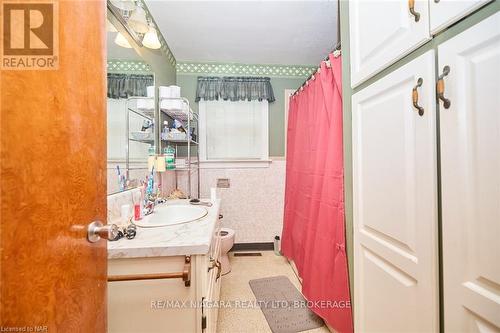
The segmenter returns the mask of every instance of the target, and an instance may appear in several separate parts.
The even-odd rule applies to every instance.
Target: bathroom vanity
[[[212,207],[206,207],[208,215],[196,221],[162,227],[138,228],[136,237],[132,240],[124,239],[108,243],[108,333],[140,332],[216,332],[216,326],[218,309],[212,305],[218,301],[221,283],[220,275],[221,271],[219,259],[220,251],[220,228],[219,215],[220,199]],[[187,200],[171,201],[164,205],[188,205]]]

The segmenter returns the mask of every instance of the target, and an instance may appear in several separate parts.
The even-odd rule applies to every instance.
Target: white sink
[[[137,226],[145,228],[152,227],[161,227],[191,222],[205,217],[208,213],[206,208],[197,206],[181,205],[160,205],[155,207],[154,212],[151,214],[138,221],[133,221]]]

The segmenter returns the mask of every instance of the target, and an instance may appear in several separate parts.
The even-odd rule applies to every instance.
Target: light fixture
[[[149,29],[145,11],[139,4],[137,7],[132,13],[129,19],[128,18],[128,23],[129,25],[135,32],[144,34],[148,32]]]
[[[151,25],[150,24],[149,29],[142,40],[142,44],[146,47],[152,49],[158,49],[162,46],[158,38],[157,32],[155,28]]]
[[[132,47],[126,38],[119,32],[118,32],[115,38],[114,42],[118,45],[125,48],[132,48]]]
[[[112,5],[122,10],[126,11],[130,11],[135,9],[136,7],[135,2],[132,0],[111,0]]]

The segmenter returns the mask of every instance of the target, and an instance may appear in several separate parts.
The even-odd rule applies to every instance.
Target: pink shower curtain
[[[299,94],[290,99],[287,139],[287,153],[284,222],[282,238],[282,251],[284,255],[295,262],[300,276],[303,280],[302,291],[311,309],[320,316],[334,329],[339,332],[353,332],[347,262],[345,244],[344,206],[342,118],[341,71],[341,59],[330,56],[331,69],[322,61],[320,72]]]

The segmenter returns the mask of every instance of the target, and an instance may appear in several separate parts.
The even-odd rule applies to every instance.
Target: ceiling
[[[149,10],[178,62],[210,62],[264,64],[315,65],[328,54],[337,42],[337,1],[214,1],[189,1],[145,0]]]

